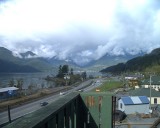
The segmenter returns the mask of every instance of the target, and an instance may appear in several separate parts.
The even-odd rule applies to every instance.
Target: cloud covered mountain
[[[152,50],[160,46],[160,4],[159,0],[99,0],[75,0],[61,0],[63,1],[55,0],[6,0],[1,0],[0,13],[0,46],[8,49],[17,53],[24,53],[28,51],[31,51],[39,57],[51,58],[54,57],[60,60],[65,60],[72,57],[73,62],[79,65],[85,65],[91,62],[96,61],[106,55],[115,56],[123,56],[127,53],[131,55],[136,55],[142,53],[148,53]]]
[[[102,67],[107,67],[120,62],[125,62],[130,59],[134,57],[135,56],[127,55],[127,54],[124,56],[116,56],[106,55],[99,59],[95,61],[92,61],[88,63],[81,65],[77,65],[72,58],[64,59],[66,60],[61,60],[55,57],[50,58],[40,57],[39,57],[34,53],[30,51],[28,51],[24,53],[13,52],[3,47],[0,47],[0,59],[1,61],[0,66],[5,68],[2,69],[4,70],[0,70],[5,72],[5,69],[7,69],[6,72],[10,72],[8,71],[15,72],[27,72],[26,68],[27,70],[28,68],[28,72],[34,71],[32,72],[43,71],[52,71],[52,70],[57,68],[60,65],[64,65],[66,64],[73,68],[86,68],[97,67],[100,69],[104,68]],[[14,70],[10,67],[15,67]],[[6,66],[3,65],[7,64],[6,65]],[[24,70],[21,69],[25,68],[24,69]],[[18,68],[19,65],[19,70]],[[7,67],[8,65],[8,69]],[[8,70],[9,69],[11,70]]]
[[[33,53],[32,52],[20,53],[16,53],[9,50],[3,47],[0,47],[0,67],[1,67],[0,71],[3,72],[35,72],[44,71],[51,68],[51,66],[45,59],[41,58],[35,58]],[[28,57],[26,59],[26,55],[27,56],[29,55],[33,55],[33,56],[28,58]]]
[[[143,55],[144,56],[139,56],[129,60],[125,63],[120,63],[116,65],[113,65],[102,70],[100,71],[102,72],[111,73],[115,73],[132,72],[151,72],[160,73],[160,48],[155,48],[157,49],[154,49],[151,53]]]

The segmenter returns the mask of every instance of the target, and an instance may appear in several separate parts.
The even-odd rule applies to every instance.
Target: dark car
[[[47,102],[41,102],[40,104],[41,106],[45,106],[49,103]]]

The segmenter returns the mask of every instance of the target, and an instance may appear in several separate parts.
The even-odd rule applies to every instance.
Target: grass
[[[119,81],[107,81],[105,82],[100,86],[97,88],[102,92],[104,92],[114,90],[114,89],[123,87],[123,82]],[[96,89],[95,89],[91,91],[96,91]]]

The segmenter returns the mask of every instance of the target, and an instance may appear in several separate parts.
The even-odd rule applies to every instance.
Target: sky
[[[160,0],[0,0],[0,47],[4,47],[14,52],[20,53],[22,52],[31,51],[42,57],[55,57],[61,60],[71,58],[77,63],[86,63],[92,60],[97,60],[106,54],[113,55],[123,55],[127,53],[135,55],[141,52],[149,52],[155,48],[160,47]]]

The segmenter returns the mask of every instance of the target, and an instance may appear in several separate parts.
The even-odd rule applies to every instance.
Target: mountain
[[[7,72],[11,71],[12,72],[34,72],[48,70],[52,68],[52,67],[45,59],[41,58],[34,58],[35,54],[29,51],[25,53],[16,54],[9,50],[3,47],[0,47],[0,61],[1,59],[0,67],[4,67],[0,71]],[[15,70],[11,69],[11,67],[15,68]],[[5,65],[6,63],[6,67]]]
[[[47,58],[39,57],[34,53],[32,51],[28,51],[24,53],[16,53],[9,50],[3,47],[0,47],[0,72],[29,72],[46,71],[57,71],[58,68],[56,68],[60,66],[58,65],[65,65],[65,64],[69,65],[73,68],[74,67],[78,67],[71,59],[65,60],[60,60],[54,57],[52,58]]]
[[[19,59],[13,56],[12,51],[9,50],[3,47],[0,47],[0,59],[2,60],[14,62],[19,63]]]
[[[130,72],[137,71],[150,71],[158,68],[159,67],[160,69],[160,48],[156,48],[158,49],[154,49],[150,54],[146,54],[142,56],[136,57],[130,60],[129,60],[125,63],[119,63],[119,64],[108,67],[100,71],[103,72],[119,73],[123,72],[132,71]]]
[[[9,61],[1,60],[0,58],[0,73],[9,73],[13,72],[20,73],[25,73],[23,72],[28,73],[34,72],[38,72],[40,71],[32,67],[25,65],[24,66],[13,63]]]
[[[75,66],[79,66],[73,62],[72,59],[60,60],[55,57],[51,57],[53,58],[48,59],[48,62],[53,65],[59,66],[60,65],[66,65],[64,64]]]
[[[106,54],[102,57],[97,60],[92,61],[83,67],[94,67],[100,69],[100,70],[105,68],[108,67],[109,67],[116,64],[128,62],[127,61],[138,56],[144,55],[144,54],[142,51],[141,53],[134,55],[133,55],[126,53],[123,55],[112,55]]]
[[[64,65],[66,64],[75,69],[82,69],[86,70],[87,69],[92,70],[99,71],[105,67],[108,67],[114,64],[117,64],[123,62],[123,63],[132,58],[136,56],[137,55],[131,55],[126,53],[125,55],[120,55],[118,56],[106,54],[106,55],[97,60],[94,60],[87,64],[82,66],[75,63],[72,59],[73,58],[68,58],[65,60],[59,60],[59,59],[55,57],[49,58],[38,57],[38,55],[37,55],[31,51],[28,51],[24,53],[21,53],[13,52],[3,47],[0,47],[0,60],[14,65],[14,64],[17,66],[28,66],[34,69],[34,71],[38,70],[39,71],[55,71],[58,69],[59,65]],[[0,65],[1,67],[1,63]],[[7,69],[6,70],[7,72]]]
[[[36,57],[36,54],[30,51],[28,51],[24,53],[20,53],[20,55],[24,58],[32,58]]]

